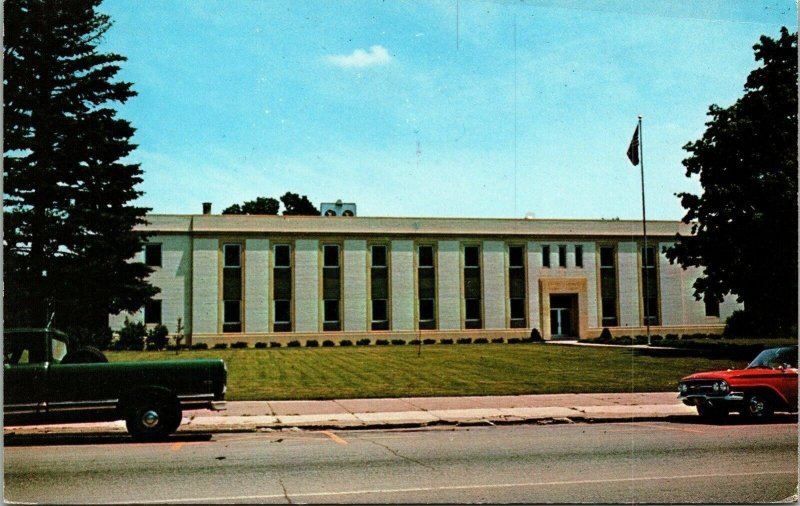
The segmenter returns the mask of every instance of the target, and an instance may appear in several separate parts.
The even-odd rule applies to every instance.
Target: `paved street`
[[[797,499],[797,420],[791,417],[771,425],[646,422],[456,428],[452,427],[407,430],[313,431],[290,430],[232,434],[179,434],[165,443],[135,444],[117,434],[40,434],[5,437],[5,500],[10,501],[71,503],[118,502],[282,503],[549,502],[755,502]]]

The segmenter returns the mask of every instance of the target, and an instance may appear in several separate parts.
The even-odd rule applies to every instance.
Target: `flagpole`
[[[645,268],[643,269],[644,275],[644,313],[646,326],[647,344],[651,345],[649,305],[649,289],[647,265],[648,259],[648,247],[646,217],[645,192],[644,179],[643,146],[642,123],[642,115],[638,115],[639,153],[639,158],[641,174],[642,213],[643,232],[644,242],[644,248],[642,258]]]

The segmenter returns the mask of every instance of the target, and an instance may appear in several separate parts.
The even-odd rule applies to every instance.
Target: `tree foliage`
[[[320,211],[311,203],[305,195],[301,196],[295,193],[288,192],[279,198],[284,206],[283,215],[320,215]]]
[[[98,45],[111,25],[109,17],[95,11],[101,0],[9,0],[4,3],[5,29],[3,53],[4,75],[4,247],[5,317],[7,325],[45,325],[50,311],[55,311],[55,324],[63,328],[99,328],[107,325],[107,314],[135,310],[158,291],[145,281],[150,269],[138,262],[128,262],[142,248],[143,234],[133,231],[134,226],[143,223],[147,209],[129,204],[141,194],[134,186],[142,181],[140,166],[123,161],[136,146],[129,142],[134,131],[129,122],[118,118],[112,105],[136,96],[129,83],[114,80],[124,56],[98,51]]]
[[[683,146],[691,155],[683,161],[687,177],[698,176],[703,189],[701,196],[683,192],[678,195],[686,212],[682,222],[692,225],[692,236],[677,235],[677,243],[666,251],[668,258],[684,267],[703,267],[703,274],[694,284],[695,298],[718,299],[732,292],[744,306],[749,319],[757,323],[761,334],[784,334],[796,332],[798,276],[797,138],[797,35],[783,28],[777,40],[763,35],[754,47],[756,60],[762,63],[748,76],[742,97],[730,107],[709,106],[707,129],[701,139]]]
[[[235,204],[223,210],[221,214],[268,215],[278,215],[280,204],[276,199],[269,197],[259,197],[252,201],[247,201],[240,205]],[[284,207],[283,215],[320,215],[319,211],[308,199],[305,195],[301,196],[295,193],[288,192],[279,198]]]
[[[245,201],[242,205],[234,204],[222,211],[222,214],[257,215],[277,215],[279,210],[280,202],[272,197],[259,197],[252,201]]]

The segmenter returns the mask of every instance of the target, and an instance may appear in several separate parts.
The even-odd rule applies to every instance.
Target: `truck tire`
[[[97,348],[90,346],[86,346],[73,351],[68,352],[66,356],[61,360],[60,364],[71,364],[94,363],[107,363],[108,361],[105,355]]]
[[[125,418],[127,430],[134,439],[144,441],[151,441],[162,440],[177,429],[181,423],[182,413],[179,403],[175,400],[161,394],[156,394],[132,400],[125,409]]]

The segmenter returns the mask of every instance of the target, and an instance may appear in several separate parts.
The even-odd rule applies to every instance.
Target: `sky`
[[[442,0],[376,1],[168,0],[158,1],[106,0],[99,8],[115,22],[100,48],[127,56],[117,78],[132,82],[138,95],[117,109],[137,130],[132,140],[138,147],[129,158],[143,168],[142,196],[136,203],[159,213],[201,213],[201,202],[212,202],[215,214],[233,203],[292,192],[307,195],[312,202],[356,202],[359,216],[520,218],[531,212],[537,218],[642,219],[641,174],[625,154],[641,114],[647,219],[679,220],[685,215],[676,192],[702,192],[698,180],[685,177],[683,145],[703,136],[709,105],[731,106],[742,94],[747,74],[756,67],[752,47],[763,33],[776,38],[782,25],[797,31],[797,7],[793,0],[528,0],[512,1]]]

